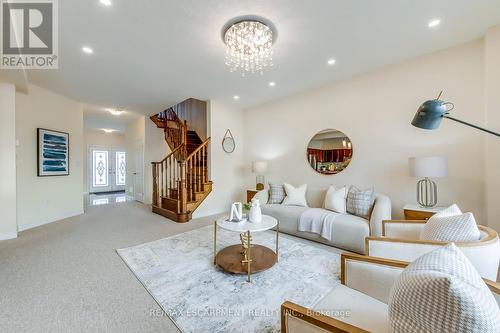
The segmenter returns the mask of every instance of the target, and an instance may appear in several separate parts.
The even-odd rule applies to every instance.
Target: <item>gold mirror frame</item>
[[[323,175],[335,175],[345,170],[352,160],[353,152],[353,144],[349,137],[344,133],[338,130],[332,129],[325,129],[315,134],[310,140],[307,146],[306,153],[307,160],[312,169]]]

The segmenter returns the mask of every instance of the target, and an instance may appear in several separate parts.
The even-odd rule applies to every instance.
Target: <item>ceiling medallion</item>
[[[273,43],[276,37],[275,32],[272,28],[272,24],[265,23],[265,19],[251,17],[253,18],[239,19],[227,25],[227,28],[223,29],[223,39],[226,46],[226,64],[229,68],[231,72],[240,71],[243,77],[247,73],[258,73],[263,74],[266,68],[273,66]]]

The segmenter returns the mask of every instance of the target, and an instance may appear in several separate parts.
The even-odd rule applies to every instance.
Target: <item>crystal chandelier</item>
[[[224,41],[227,47],[226,52],[226,64],[232,72],[240,70],[243,76],[247,73],[258,73],[263,74],[265,68],[273,65],[272,57],[273,53],[272,47],[273,43],[273,31],[269,26],[259,21],[253,20],[244,20],[233,24],[224,32]]]

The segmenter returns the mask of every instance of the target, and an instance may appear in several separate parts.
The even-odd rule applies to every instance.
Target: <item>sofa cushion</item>
[[[364,238],[370,236],[370,229],[368,221],[360,217],[348,214],[343,214],[336,217],[333,223],[331,239],[335,246],[360,253],[364,253]]]
[[[390,324],[393,332],[456,332],[460,333],[473,332],[500,332],[500,310],[491,292],[468,259],[452,242],[446,246],[430,252],[416,259],[403,271],[391,289],[389,300],[389,310]]]
[[[298,221],[300,216],[305,210],[309,209],[308,207],[294,206],[286,206],[279,204],[268,204],[266,205],[262,205],[261,208],[263,214],[268,215],[275,217],[279,221],[280,225],[280,230],[286,233],[293,233],[297,232],[298,228]]]
[[[331,242],[327,242],[325,238],[317,239],[319,235],[311,233],[298,231],[298,225],[301,214],[311,208],[296,206],[288,206],[276,204],[261,205],[262,213],[277,218],[279,222],[280,231],[308,239],[325,243],[348,250],[360,253],[364,253],[364,238],[370,235],[369,222],[362,218],[348,214],[342,214],[336,217],[333,221]]]
[[[380,301],[358,291],[339,284],[328,294],[315,305],[313,309],[325,315],[371,332],[388,332],[389,330],[387,305]]]

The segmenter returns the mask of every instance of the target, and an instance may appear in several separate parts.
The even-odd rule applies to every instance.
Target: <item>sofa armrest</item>
[[[408,264],[408,262],[399,261],[353,254],[347,254],[345,253],[341,255],[341,283],[349,287],[387,304],[390,290],[393,284],[400,274]]]
[[[391,213],[392,208],[391,207],[391,200],[386,195],[376,194],[375,199],[373,210],[372,210],[369,222],[370,226],[370,236],[382,236],[382,221],[386,220],[390,220],[392,218]]]
[[[384,220],[382,223],[382,236],[398,238],[418,240],[421,232],[427,221],[425,220]]]
[[[281,333],[301,333],[305,332],[312,333],[314,332],[321,333],[329,332],[342,333],[350,332],[355,333],[360,333],[369,332],[360,328],[322,314],[319,312],[309,309],[288,301],[285,301],[281,306]]]

